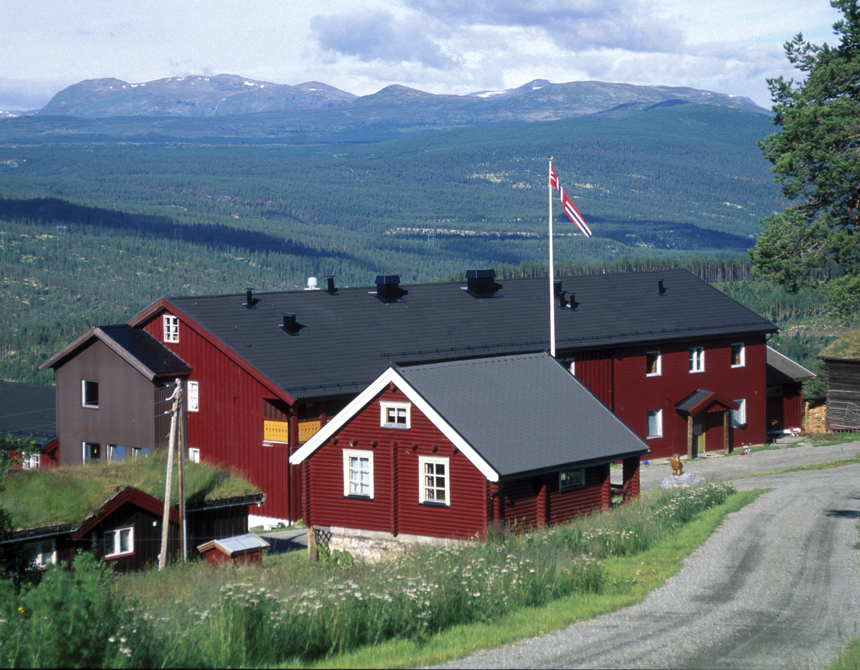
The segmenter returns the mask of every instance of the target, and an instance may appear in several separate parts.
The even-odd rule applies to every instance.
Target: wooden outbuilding
[[[610,462],[623,461],[623,495],[627,500],[639,495],[639,458],[648,454],[648,446],[556,360],[545,353],[477,359],[388,369],[294,454],[290,461],[304,469],[306,522],[336,534],[372,534],[378,538],[406,541],[428,538],[466,539],[486,536],[491,525],[499,523],[524,529],[560,523],[590,511],[610,507]]]
[[[818,358],[824,360],[825,387],[827,404],[826,427],[827,432],[856,431],[860,430],[860,328],[850,331],[832,343],[819,354]]]
[[[219,565],[223,563],[261,564],[263,551],[269,548],[270,544],[252,532],[242,535],[225,538],[216,539],[198,546],[197,550],[210,565]]]
[[[817,377],[814,373],[768,346],[767,352],[766,382],[768,431],[773,435],[798,432],[803,426],[803,383]]]

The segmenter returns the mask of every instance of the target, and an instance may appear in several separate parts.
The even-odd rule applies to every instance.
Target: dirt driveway
[[[496,668],[822,668],[829,663],[848,640],[860,636],[860,555],[857,522],[860,517],[860,464],[831,469],[735,480],[737,489],[772,488],[754,503],[729,517],[711,538],[688,558],[680,573],[638,605],[548,635],[479,653],[441,667]],[[860,449],[860,442],[835,448],[805,447],[702,460],[689,464],[684,470],[715,479],[718,471],[737,477],[746,472],[765,471],[802,463],[854,457]],[[665,464],[652,476],[643,468],[643,488],[669,473]]]

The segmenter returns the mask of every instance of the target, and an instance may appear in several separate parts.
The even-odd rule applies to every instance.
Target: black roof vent
[[[254,309],[256,305],[259,301],[259,299],[253,297],[253,288],[248,288],[245,290],[246,294],[246,302],[242,305],[249,309]]]
[[[497,292],[503,286],[494,282],[496,272],[492,269],[478,269],[476,270],[469,270],[466,272],[467,284],[466,291],[477,298],[486,298],[501,297]]]
[[[326,292],[331,295],[337,295],[338,293],[336,286],[335,288],[334,276],[327,276],[327,287]]]
[[[661,296],[665,296],[666,294],[666,290],[664,286],[664,280],[662,279],[658,279],[658,289],[657,293]]]
[[[377,291],[377,297],[385,303],[389,303],[402,302],[402,296],[407,295],[408,291],[400,288],[399,285],[400,280],[399,275],[377,275],[376,279]]]
[[[283,313],[283,322],[280,327],[289,335],[297,335],[301,327],[297,322],[297,317],[296,313]]]

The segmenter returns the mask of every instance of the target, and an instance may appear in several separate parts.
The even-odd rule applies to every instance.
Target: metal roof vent
[[[666,290],[664,286],[664,280],[662,279],[658,279],[658,289],[657,293],[661,296],[665,296],[666,294]]]
[[[335,288],[334,276],[327,276],[327,287],[326,292],[331,295],[337,295],[338,293],[336,286]]]
[[[476,298],[484,298],[503,297],[496,292],[501,289],[502,285],[495,283],[495,271],[492,269],[477,269],[466,271],[467,287],[460,287]]]
[[[391,303],[402,302],[402,296],[407,295],[409,292],[399,287],[400,280],[399,275],[377,275],[376,280],[377,290],[376,295],[383,303]]]
[[[296,313],[283,313],[283,322],[280,326],[288,335],[297,335],[300,328],[297,322]]]
[[[307,291],[313,291],[318,290],[318,282],[316,277],[309,277],[307,281],[307,287],[304,289]]]
[[[248,288],[245,290],[246,294],[246,301],[242,305],[249,309],[254,309],[256,305],[259,301],[259,299],[253,297],[253,288]]]

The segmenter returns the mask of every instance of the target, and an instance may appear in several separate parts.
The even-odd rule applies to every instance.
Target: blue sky
[[[401,84],[434,93],[456,94],[516,87],[537,78],[558,82],[593,80],[650,85],[687,86],[750,98],[763,107],[771,106],[765,78],[793,74],[781,45],[799,31],[816,43],[833,42],[832,24],[840,17],[827,0],[497,0],[327,0],[323,2],[300,0],[75,0],[1,0],[0,5],[0,110],[41,108],[55,93],[81,80],[114,77],[134,84],[172,76],[230,74],[281,84],[320,81],[361,96],[392,84]]]

